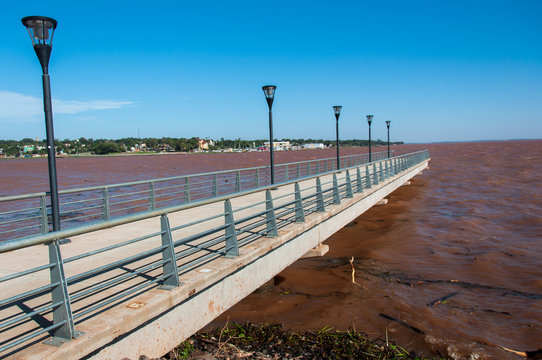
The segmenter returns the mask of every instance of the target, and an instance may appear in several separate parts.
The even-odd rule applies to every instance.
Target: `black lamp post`
[[[389,120],[386,121],[387,131],[387,144],[388,158],[390,158],[390,132],[389,132],[391,121]]]
[[[369,162],[372,162],[371,143],[371,122],[372,124],[373,115],[366,115],[367,120],[369,128]]]
[[[53,35],[57,25],[57,21],[49,17],[35,16],[30,16],[22,18],[22,23],[27,29],[32,41],[33,46],[41,65],[43,73],[42,78],[44,98],[44,107],[46,126],[47,147],[51,204],[53,225],[53,231],[60,231],[60,219],[57,182],[52,110],[51,99],[50,78],[48,72],[48,67],[52,46]],[[69,243],[69,238],[58,241],[54,241],[47,244],[49,249],[49,262],[56,265],[50,268],[51,283],[61,284],[53,287],[51,291],[52,303],[60,304],[52,310],[53,323],[56,327],[52,332],[53,338],[44,342],[57,346],[73,338],[77,337],[81,334],[75,331],[70,301],[67,289],[67,282],[62,263],[59,247],[60,243]]]
[[[52,213],[53,227],[53,231],[60,230],[60,221],[56,167],[54,137],[52,111],[51,99],[50,78],[48,72],[48,68],[49,60],[52,49],[52,43],[53,35],[57,25],[57,21],[49,17],[35,16],[31,16],[22,18],[22,23],[27,29],[32,41],[33,46],[41,65],[43,74],[42,75],[43,91],[44,107],[46,127],[47,148],[50,190],[50,197]]]
[[[262,87],[265,96],[268,104],[269,110],[269,121],[270,143],[270,154],[271,176],[271,185],[275,184],[274,183],[274,165],[273,142],[273,136],[272,113],[272,106],[274,98],[274,94],[276,89],[276,85],[267,85]]]
[[[339,118],[342,107],[343,106],[333,106],[334,111],[336,119],[336,140],[337,166],[337,170],[341,169],[340,168],[339,146]]]

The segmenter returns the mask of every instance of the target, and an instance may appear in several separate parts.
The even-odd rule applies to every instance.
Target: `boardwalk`
[[[285,183],[275,189],[268,187],[112,220],[78,228],[23,239],[0,245],[0,332],[0,358],[29,359],[73,359],[87,357],[106,359],[129,357],[136,358],[141,354],[161,356],[270,279],[424,169],[430,160],[426,151],[400,157]],[[56,239],[71,238],[71,243],[58,246]]]

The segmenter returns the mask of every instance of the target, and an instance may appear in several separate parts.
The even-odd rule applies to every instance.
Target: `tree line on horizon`
[[[63,153],[72,155],[79,154],[95,154],[100,155],[130,151],[134,148],[144,151],[154,152],[165,151],[188,152],[198,149],[200,138],[195,137],[189,138],[173,138],[169,137],[155,138],[136,138],[132,137],[117,139],[96,139],[82,137],[77,139],[67,139],[61,140],[55,139],[55,146],[57,153]],[[46,141],[28,138],[20,140],[0,140],[0,155],[11,156],[38,155],[46,155]],[[226,149],[238,149],[243,150],[257,148],[263,146],[267,139],[244,140],[240,139],[226,139],[222,138],[218,140],[203,139],[209,142],[209,151],[218,151]],[[273,141],[288,141],[293,146],[300,146],[313,143],[322,143],[326,147],[335,146],[335,140],[313,139],[291,139],[285,138],[280,140],[276,139]],[[369,140],[352,139],[350,140],[340,140],[340,147],[369,146]],[[372,145],[387,145],[386,141],[378,139],[370,141]],[[390,142],[390,144],[404,144],[400,142]]]

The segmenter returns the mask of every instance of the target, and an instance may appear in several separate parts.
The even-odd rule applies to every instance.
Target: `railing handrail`
[[[8,241],[0,242],[0,253],[6,252],[32,246],[46,243],[57,240],[60,240],[86,233],[105,229],[151,218],[188,209],[243,196],[266,190],[276,189],[277,185],[281,186],[293,184],[300,181],[304,181],[331,174],[338,173],[342,171],[363,166],[367,166],[387,160],[408,156],[412,156],[419,153],[428,152],[426,150],[419,151],[381,160],[372,161],[371,163],[367,163],[337,170],[333,170],[326,172],[287,181],[276,184],[261,187],[253,189],[200,200],[180,205],[167,207],[156,210],[151,210],[110,220],[105,220],[98,223],[91,224],[64,230],[26,237]]]
[[[237,171],[247,171],[259,169],[267,169],[271,167],[268,164],[263,166],[223,170],[212,172],[188,174],[169,177],[135,181],[129,182],[93,186],[89,187],[59,190],[59,195],[98,190],[106,188],[110,189],[119,187],[139,185],[154,182],[158,182],[175,180],[190,177],[196,177],[236,172]],[[44,196],[48,195],[48,192],[39,192],[35,193],[4,196],[0,197],[0,202],[26,199]],[[332,160],[336,160],[336,158],[324,158],[320,159],[303,160],[295,162],[278,164],[274,167],[279,167],[304,163]],[[359,156],[367,155],[369,153],[358,154],[341,156],[340,158],[343,159]],[[373,153],[373,155],[388,153],[384,151]]]

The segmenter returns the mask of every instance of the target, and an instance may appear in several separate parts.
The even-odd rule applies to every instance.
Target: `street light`
[[[339,122],[338,124],[340,114],[342,107],[343,106],[333,106],[334,111],[336,119],[336,140],[337,166],[337,170],[341,169],[340,168],[339,148]]]
[[[269,121],[270,143],[270,154],[271,176],[271,185],[274,185],[274,166],[273,143],[273,137],[272,114],[272,106],[274,98],[274,94],[276,89],[276,85],[267,85],[262,87],[265,96],[268,104],[269,110]]]
[[[53,231],[60,231],[60,221],[56,167],[53,124],[51,99],[50,78],[48,72],[48,68],[49,60],[52,49],[52,43],[53,35],[57,25],[57,21],[49,17],[37,16],[30,16],[22,18],[22,23],[27,29],[31,39],[35,51],[41,64],[42,70],[43,96],[46,127],[47,148],[50,190],[50,196],[52,215]]]
[[[53,231],[60,231],[60,219],[57,182],[52,111],[51,99],[50,78],[48,72],[48,67],[52,46],[53,35],[57,25],[57,21],[49,17],[35,16],[30,16],[22,18],[22,23],[27,29],[42,68],[42,75],[44,107],[46,126],[47,147],[51,204],[53,225]],[[53,338],[44,342],[57,346],[70,339],[78,337],[81,333],[75,332],[70,302],[67,289],[67,281],[63,268],[59,245],[70,242],[69,239],[54,241],[47,244],[49,249],[49,262],[56,265],[49,269],[51,282],[59,284],[51,290],[52,304],[59,304],[52,312],[54,330],[52,332]]]
[[[372,162],[371,143],[371,125],[373,117],[373,115],[366,115],[367,120],[369,127],[369,162]]]
[[[391,121],[389,120],[386,121],[387,131],[387,142],[388,154],[388,158],[390,158],[390,134],[389,132]]]

